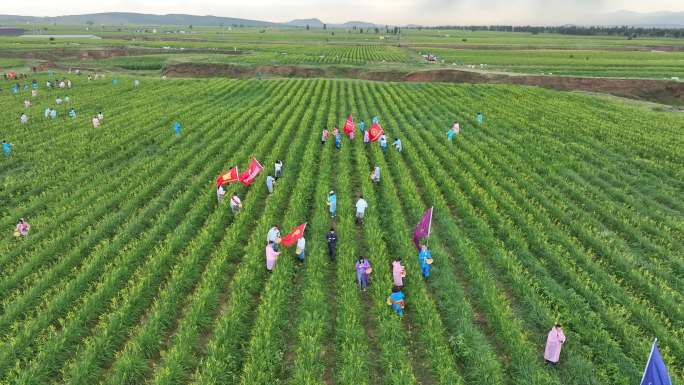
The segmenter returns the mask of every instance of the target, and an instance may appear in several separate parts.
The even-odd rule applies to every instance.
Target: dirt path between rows
[[[257,76],[276,77],[320,78],[346,78],[379,81],[408,82],[486,83],[491,84],[509,84],[541,87],[564,91],[584,91],[602,93],[639,100],[643,100],[675,106],[684,106],[684,82],[660,80],[638,79],[619,79],[561,76],[525,75],[513,75],[497,73],[487,73],[449,69],[438,69],[414,72],[397,70],[379,71],[372,71],[359,68],[339,67],[273,66],[253,66],[230,64],[179,63],[168,65],[164,70],[164,75],[171,77],[215,77],[252,78]]]

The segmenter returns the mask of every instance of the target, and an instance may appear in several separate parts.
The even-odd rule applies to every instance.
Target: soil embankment
[[[621,79],[557,76],[493,74],[449,69],[439,69],[413,72],[396,70],[384,71],[374,71],[357,68],[337,67],[268,66],[251,66],[228,64],[179,63],[167,66],[164,70],[164,75],[172,77],[216,77],[249,78],[261,75],[269,77],[337,78],[347,78],[380,81],[409,82],[487,83],[492,84],[510,84],[542,87],[565,91],[580,91],[595,92],[677,106],[684,106],[684,82],[660,80],[636,79]]]

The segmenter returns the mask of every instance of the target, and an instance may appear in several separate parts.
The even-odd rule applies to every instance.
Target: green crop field
[[[38,97],[9,93],[10,81],[0,80],[1,138],[13,144],[12,156],[0,159],[0,384],[266,384],[408,384],[625,385],[638,383],[655,336],[675,384],[684,382],[684,134],[684,115],[587,95],[508,85],[409,84],[319,79],[258,80],[141,78],[141,87],[133,88],[133,77],[117,74],[89,83],[84,76],[69,75],[76,85],[70,90],[48,90],[44,85],[48,75],[41,73]],[[345,139],[341,149],[320,142],[322,128],[342,125],[350,112],[357,121],[377,116],[390,139],[401,138],[403,153]],[[296,263],[293,249],[285,249],[271,275],[265,271],[264,240],[269,227],[279,222],[284,233],[308,221],[306,263]],[[252,186],[229,185],[243,199],[244,211],[234,216],[225,201],[217,204],[215,178],[234,164],[244,168],[252,155],[267,168]],[[425,209],[433,205],[435,214],[429,241],[435,262],[429,280],[422,279],[410,233]],[[407,315],[400,320],[385,303],[392,286],[390,261],[400,255],[406,266]],[[331,225],[324,199],[330,189],[338,193],[338,261],[329,262],[324,235]],[[554,322],[562,322],[567,337],[558,366],[546,365],[542,357],[547,332]],[[326,51],[352,62],[403,56],[393,49],[342,48]],[[369,292],[356,286],[354,262],[360,253],[368,257],[374,269]],[[277,158],[284,161],[284,174],[269,195],[263,182]],[[359,193],[370,203],[363,226],[354,224],[354,204]],[[71,98],[55,120],[42,117],[57,95]],[[14,239],[11,230],[19,217],[26,217],[33,227],[26,239]],[[450,144],[445,133],[455,119],[461,122],[462,133]],[[25,97],[32,100],[28,125],[19,124]],[[376,186],[367,178],[373,164],[382,167],[382,179]],[[89,119],[100,110],[106,115],[102,126],[94,130]],[[173,135],[172,122],[183,124],[181,136]],[[312,53],[291,51],[294,57],[310,60]],[[68,106],[77,109],[76,119],[65,117]],[[475,113],[485,112],[484,124],[477,125]]]

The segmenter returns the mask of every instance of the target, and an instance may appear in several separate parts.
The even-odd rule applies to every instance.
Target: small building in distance
[[[22,28],[18,28],[0,27],[0,36],[18,36],[23,35],[26,31],[26,30]]]

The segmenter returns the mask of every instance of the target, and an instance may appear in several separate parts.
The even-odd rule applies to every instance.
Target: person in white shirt
[[[242,207],[242,204],[240,198],[235,194],[233,194],[230,201],[230,206],[232,210],[233,214],[238,214]]]
[[[21,124],[25,124],[27,123],[29,119],[27,115],[24,113],[22,113],[20,117],[20,120]]]
[[[58,96],[56,99],[56,103],[57,105],[61,105],[63,100],[62,99],[62,98]]]
[[[217,192],[217,199],[219,204],[221,203],[226,193],[222,185],[218,187]]]
[[[371,174],[371,178],[372,182],[377,183],[379,183],[380,179],[380,167],[376,165],[372,171]]]
[[[275,163],[275,179],[277,179],[281,177],[282,175],[282,168],[283,164],[281,160],[277,160]]]
[[[277,251],[279,242],[280,242],[280,232],[279,227],[278,225],[274,225],[268,232],[267,237],[267,242],[272,242],[274,251]]]
[[[101,122],[103,121],[104,117],[104,116],[103,112],[99,112],[97,115],[98,120]]]
[[[296,254],[300,262],[304,262],[305,258],[305,247],[306,241],[304,237],[302,237],[297,240],[296,249]]]
[[[367,209],[368,205],[367,201],[364,200],[362,194],[357,201],[356,204],[356,218],[355,220],[357,224],[359,223],[363,224],[363,220],[365,215],[365,210]]]
[[[25,100],[24,103],[24,105],[26,109],[30,108],[31,104],[32,103],[28,100]]]

